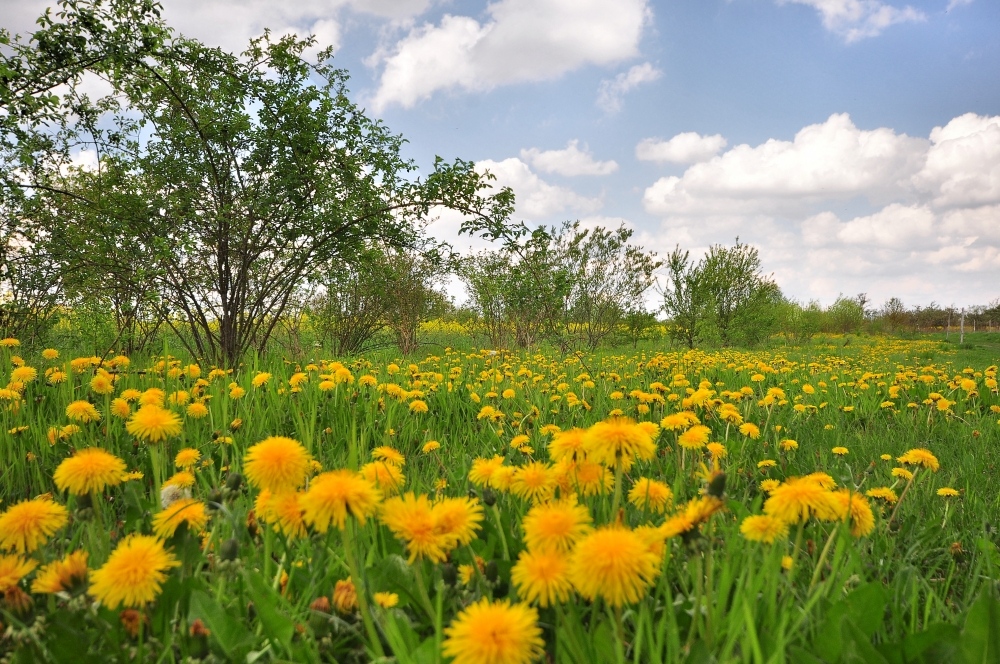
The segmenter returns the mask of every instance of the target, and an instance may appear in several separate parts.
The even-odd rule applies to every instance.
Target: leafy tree
[[[861,331],[865,321],[865,312],[862,303],[856,298],[850,298],[839,295],[833,304],[827,309],[827,315],[831,331],[842,333],[856,333]]]
[[[677,246],[666,259],[667,281],[661,292],[663,299],[663,310],[670,320],[668,333],[671,337],[684,343],[690,348],[694,348],[703,339],[713,313],[701,280],[700,267],[691,261],[689,252]]]
[[[706,294],[714,313],[714,324],[723,345],[730,345],[735,342],[757,343],[769,334],[776,321],[774,306],[780,299],[780,291],[773,279],[762,274],[759,253],[755,247],[740,242],[738,237],[734,246],[712,245],[698,266],[699,286]]]
[[[562,265],[569,278],[570,289],[567,300],[565,324],[559,328],[569,333],[563,341],[571,343],[578,337],[588,347],[593,349],[620,330],[629,315],[642,313],[645,309],[643,301],[644,295],[655,282],[655,273],[664,263],[652,252],[648,252],[629,242],[634,232],[623,225],[613,230],[604,228],[582,229],[578,222],[567,222],[559,229],[552,229],[555,258]]]
[[[121,272],[124,263],[139,262],[158,291],[162,316],[195,355],[232,367],[247,349],[264,346],[291,299],[316,268],[335,259],[348,260],[373,238],[401,248],[416,242],[415,223],[435,205],[453,207],[472,217],[503,219],[509,212],[513,196],[507,189],[486,197],[487,181],[467,162],[438,162],[425,179],[412,179],[415,164],[400,157],[402,139],[368,118],[347,98],[346,73],[328,65],[329,50],[310,65],[301,56],[314,42],[290,36],[273,41],[267,33],[238,57],[184,38],[166,38],[153,53],[127,67],[103,66],[98,69],[115,91],[94,104],[79,96],[80,122],[70,123],[65,101],[63,123],[48,139],[59,148],[20,164],[33,194],[73,223],[60,228],[62,257],[69,265],[89,265],[121,279],[135,277]],[[62,164],[84,134],[101,156],[86,190],[75,189]],[[157,22],[155,35],[167,30]]]
[[[485,333],[494,347],[506,347],[512,343],[523,348],[532,346],[545,336],[550,336],[563,319],[571,289],[570,276],[554,250],[552,237],[544,228],[532,231],[516,232],[516,239],[504,238],[499,249],[481,252],[464,260],[459,272],[470,293],[470,305],[478,313]]]

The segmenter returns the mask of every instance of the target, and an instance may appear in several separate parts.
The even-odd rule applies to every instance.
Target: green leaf
[[[292,609],[258,572],[250,572],[246,576],[249,591],[256,611],[264,631],[274,644],[283,648],[286,652],[290,650],[292,637],[294,633],[295,624],[288,616]]]
[[[253,644],[254,640],[246,625],[232,616],[207,593],[203,591],[196,591],[191,595],[189,617],[192,621],[201,618],[229,660],[242,659],[245,654],[241,652],[245,647],[248,651]]]
[[[968,664],[987,664],[1000,661],[1000,603],[989,591],[983,591],[968,613],[961,635],[960,645],[961,659]]]
[[[954,661],[958,649],[960,634],[957,626],[941,623],[931,625],[924,631],[904,637],[902,644],[902,656],[905,663],[916,662],[929,664],[946,661]]]

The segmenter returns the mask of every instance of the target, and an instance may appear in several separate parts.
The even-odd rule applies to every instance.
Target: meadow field
[[[751,351],[623,350],[563,355],[443,347],[421,357],[249,361],[233,372],[174,357],[77,357],[54,348],[30,352],[13,339],[0,340],[0,498],[0,577],[3,662],[364,662],[510,664],[522,662],[1000,662],[1000,533],[1000,396],[995,348],[921,339],[827,337],[804,347]]]

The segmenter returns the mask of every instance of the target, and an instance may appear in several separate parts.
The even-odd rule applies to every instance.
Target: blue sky
[[[586,224],[631,225],[641,243],[664,254],[678,244],[698,255],[712,243],[731,243],[736,235],[755,244],[787,296],[830,304],[839,293],[867,292],[876,304],[896,295],[908,304],[977,304],[1000,298],[1000,3],[990,0],[690,0],[686,1],[620,0],[303,0],[294,4],[260,0],[164,0],[166,20],[186,34],[235,50],[262,30],[312,32],[337,47],[336,62],[351,72],[353,97],[408,139],[407,154],[427,166],[435,155],[472,159],[516,190],[519,217],[536,224],[581,218]],[[4,25],[25,31],[46,2],[42,0],[0,0]],[[452,241],[457,221],[446,213],[430,230]]]

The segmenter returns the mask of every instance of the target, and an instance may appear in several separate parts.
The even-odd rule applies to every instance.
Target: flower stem
[[[893,510],[887,523],[887,525],[891,525],[899,508],[913,483],[919,471],[918,467],[911,476]]]
[[[828,554],[833,541],[839,531],[839,527],[834,527],[831,531],[818,560],[811,579],[810,585],[807,592],[807,596],[811,594],[820,577],[822,567]]]
[[[497,526],[497,531],[499,535],[503,551],[504,560],[509,562],[510,556],[508,546],[505,535],[501,518],[500,512],[495,502],[492,508],[492,512],[495,518]]]
[[[373,622],[368,600],[367,588],[361,575],[356,556],[354,536],[354,523],[352,519],[348,519],[344,533],[344,545],[352,581],[354,585],[363,622],[372,648],[379,657],[384,657],[385,653],[378,633]]]

